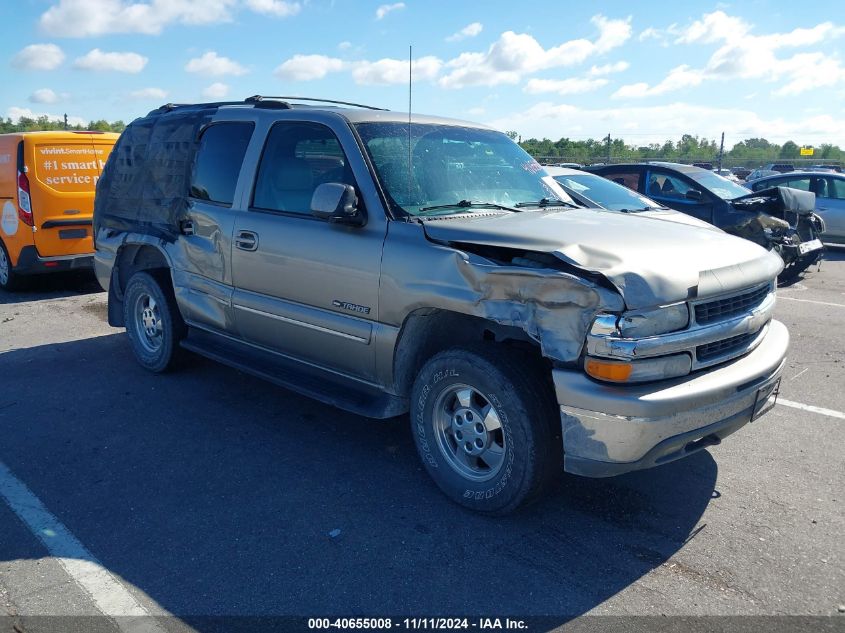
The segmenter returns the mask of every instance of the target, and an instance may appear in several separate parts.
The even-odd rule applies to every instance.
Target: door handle
[[[188,236],[195,235],[195,229],[194,224],[192,220],[188,219],[189,220],[184,220],[180,222],[180,230],[182,234]]]
[[[235,246],[242,250],[249,251],[253,251],[257,250],[258,244],[258,235],[251,231],[239,231],[235,238]]]

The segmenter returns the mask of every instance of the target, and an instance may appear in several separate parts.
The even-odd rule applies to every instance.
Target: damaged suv
[[[95,207],[96,273],[108,296],[109,323],[125,327],[137,361],[152,372],[165,371],[182,348],[199,353],[335,406],[377,419],[407,414],[421,460],[438,486],[454,501],[480,512],[503,514],[539,496],[560,470],[600,478],[665,463],[711,446],[768,410],[774,403],[789,339],[785,326],[772,319],[780,258],[755,244],[720,232],[653,218],[578,207],[540,165],[502,133],[462,121],[389,112],[374,108],[292,104],[291,99],[255,97],[238,102],[163,107],[130,124],[119,140],[99,182]]]

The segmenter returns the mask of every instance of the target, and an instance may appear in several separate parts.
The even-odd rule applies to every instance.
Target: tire
[[[560,419],[548,375],[527,355],[492,346],[472,349],[453,349],[439,353],[429,360],[419,373],[412,389],[411,426],[418,452],[429,475],[447,496],[460,505],[481,513],[503,515],[539,498],[547,486],[561,470],[562,448],[560,436]]]
[[[816,253],[811,253],[800,257],[786,265],[781,273],[779,274],[777,279],[780,284],[792,282],[798,278],[806,269],[815,264],[820,260],[822,254]]]
[[[172,289],[165,275],[141,271],[131,276],[124,293],[123,307],[126,330],[136,359],[146,369],[155,373],[161,373],[172,367],[180,352],[179,341],[185,336],[186,327],[176,304]]]
[[[0,240],[0,289],[7,291],[19,290],[22,286],[22,278],[12,270],[12,266],[11,261],[5,246]]]

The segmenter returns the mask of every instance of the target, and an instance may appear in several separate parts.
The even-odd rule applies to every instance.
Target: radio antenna
[[[408,98],[408,204],[410,205],[412,198],[412,140],[411,123],[412,101],[412,45],[409,45],[409,75]]]

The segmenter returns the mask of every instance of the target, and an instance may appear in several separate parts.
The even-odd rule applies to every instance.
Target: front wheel
[[[539,497],[559,469],[562,454],[559,415],[548,379],[530,358],[502,349],[492,347],[472,350],[454,349],[439,353],[427,362],[416,379],[412,394],[411,426],[418,451],[427,471],[444,493],[454,501],[470,509],[489,514],[505,514]]]
[[[157,373],[165,371],[171,367],[179,350],[178,346],[185,333],[185,325],[179,312],[171,288],[163,278],[157,278],[150,273],[141,271],[134,274],[130,279],[124,293],[123,305],[126,330],[134,353],[139,363],[148,370]]]

